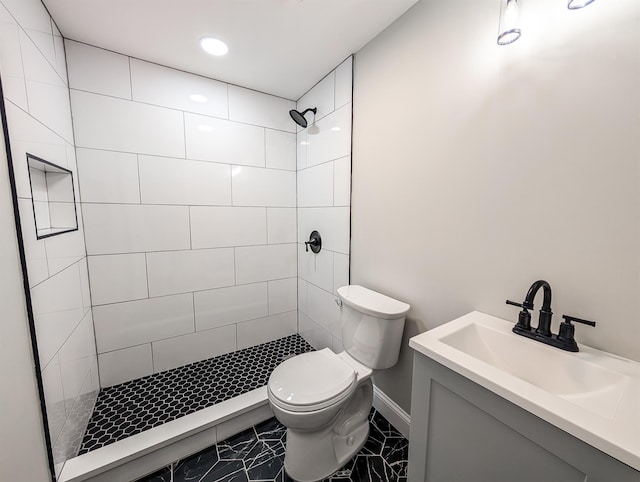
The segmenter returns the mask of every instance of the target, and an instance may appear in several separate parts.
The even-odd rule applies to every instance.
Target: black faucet
[[[552,292],[549,283],[543,280],[538,280],[532,284],[527,293],[523,303],[518,303],[508,300],[505,303],[523,308],[521,309],[517,323],[512,330],[515,333],[561,349],[573,352],[579,351],[578,346],[574,338],[574,326],[570,324],[573,321],[585,324],[591,326],[596,326],[595,322],[581,319],[566,315],[562,317],[566,320],[561,323],[559,335],[554,335],[551,331],[552,312],[551,307]],[[541,287],[543,290],[543,305],[540,311],[538,325],[536,329],[532,331],[531,324],[531,315],[528,310],[533,310],[534,306],[533,302],[537,293]]]

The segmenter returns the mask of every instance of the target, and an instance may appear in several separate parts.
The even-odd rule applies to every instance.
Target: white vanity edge
[[[515,337],[520,336],[510,332],[515,323],[475,311],[462,317],[411,338],[409,343],[410,347],[522,408],[607,454],[640,471],[640,363],[582,345],[579,352],[570,354],[593,363],[596,359],[599,365],[627,376],[630,380],[630,385],[612,420],[597,415],[486,363],[443,343],[440,339],[472,322],[486,325],[508,333]],[[545,349],[554,350],[559,349],[541,344]],[[534,363],[534,360],[523,360],[523,363]]]

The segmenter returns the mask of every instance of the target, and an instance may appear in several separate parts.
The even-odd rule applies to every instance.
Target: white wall
[[[598,327],[576,326],[577,341],[640,361],[640,326],[638,322],[640,186],[640,4],[635,0],[597,1],[581,11],[568,11],[564,1],[546,0],[523,2],[523,36],[517,43],[506,47],[496,46],[499,1],[422,0],[356,55],[353,166],[352,280],[412,304],[405,338],[441,324],[475,309],[516,321],[517,310],[504,304],[506,298],[521,301],[533,280],[547,279],[553,288],[554,332],[563,313],[597,321]],[[376,375],[376,384],[407,410],[410,404],[411,350],[405,346],[398,367]]]
[[[296,169],[295,126],[287,114],[295,102],[167,68],[72,41],[66,41],[82,200],[102,386],[108,386],[296,333]],[[192,95],[204,96],[205,102],[191,100]]]
[[[0,0],[0,17],[2,40],[0,44],[0,65],[8,120],[8,124],[26,255],[50,433],[54,449],[54,458],[58,472],[65,460],[76,454],[96,396],[99,383],[89,293],[86,255],[81,217],[77,218],[80,230],[38,240],[36,236],[26,156],[27,152],[73,171],[78,202],[75,154],[63,42],[59,32],[40,0]],[[7,440],[5,445],[13,445],[13,440]]]
[[[316,121],[319,132],[315,134],[308,134],[309,127],[298,131],[297,139],[298,269],[298,285],[299,329],[302,336],[317,349],[329,347],[342,352],[340,310],[335,301],[337,288],[349,284],[351,165],[352,70],[354,60],[350,57],[319,82],[297,102],[297,109],[301,112],[308,108],[317,107]],[[309,240],[310,234],[314,229],[320,233],[322,240],[322,250],[316,255],[310,250],[306,253],[304,242]],[[307,119],[312,126],[313,114],[308,112]]]

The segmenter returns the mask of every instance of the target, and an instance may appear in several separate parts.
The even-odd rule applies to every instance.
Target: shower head
[[[315,115],[317,112],[317,108],[308,108],[301,113],[294,109],[290,110],[289,113],[294,122],[305,129],[309,125],[305,117],[306,113],[311,111]]]

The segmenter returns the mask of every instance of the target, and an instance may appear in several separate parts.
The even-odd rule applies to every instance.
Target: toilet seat
[[[299,412],[309,412],[321,409],[340,402],[351,394],[357,382],[357,374],[355,370],[329,349],[326,348],[318,351],[301,354],[283,362],[273,371],[269,379],[268,388],[270,399],[285,410]]]

